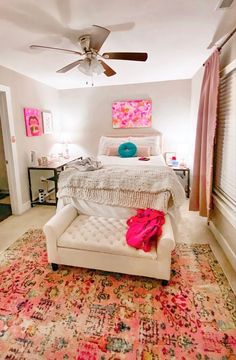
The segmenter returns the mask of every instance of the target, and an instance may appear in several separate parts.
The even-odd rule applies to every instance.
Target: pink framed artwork
[[[24,114],[26,131],[26,135],[30,137],[33,136],[41,136],[43,133],[42,121],[41,112],[40,110],[32,108],[24,108]]]
[[[129,101],[124,101],[114,102],[112,105],[112,122],[113,128],[132,128],[147,127],[151,127],[152,105],[152,100],[131,100]]]

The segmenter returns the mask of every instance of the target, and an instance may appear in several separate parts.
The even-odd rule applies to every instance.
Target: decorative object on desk
[[[177,145],[177,152],[179,160],[179,166],[181,167],[185,167],[186,165],[186,160],[188,157],[188,144],[186,143],[181,143]]]
[[[47,156],[42,156],[37,159],[38,163],[38,166],[47,166],[49,165],[49,161]],[[32,164],[31,166],[33,166]]]
[[[172,160],[172,166],[178,166],[179,163],[176,157],[177,156],[172,156],[171,162]]]
[[[52,115],[52,113],[48,111],[44,111],[46,112],[42,112],[43,126],[44,134],[52,134],[53,130]]]
[[[172,166],[172,157],[175,157],[176,155],[176,153],[174,152],[166,152],[165,155],[165,160],[167,165]]]
[[[48,166],[49,160],[48,162],[48,157],[46,156],[42,156],[41,159],[41,165],[46,166]]]
[[[152,100],[131,100],[129,101],[124,101],[114,102],[112,105],[112,120],[113,128],[132,128],[147,127],[151,127],[152,105]]]
[[[30,151],[30,166],[36,166],[37,164],[36,152],[34,151]]]
[[[60,162],[63,158],[64,160],[63,152],[59,152],[58,155],[58,159]]]
[[[30,137],[35,136],[40,136],[43,134],[42,121],[41,114],[40,110],[32,108],[24,108],[24,113],[26,132],[26,136]]]

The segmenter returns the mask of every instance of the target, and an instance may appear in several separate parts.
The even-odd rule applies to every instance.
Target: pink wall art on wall
[[[39,136],[43,134],[42,120],[41,115],[41,111],[37,109],[29,108],[24,108],[24,114],[26,131],[26,135],[30,137],[33,136]]]
[[[152,104],[152,100],[131,100],[129,101],[124,101],[114,102],[112,105],[112,120],[113,128],[132,128],[147,127],[151,127]]]

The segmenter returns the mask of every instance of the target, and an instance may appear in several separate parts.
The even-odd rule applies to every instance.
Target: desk
[[[33,166],[28,167],[28,174],[29,188],[30,196],[31,208],[35,205],[56,205],[57,203],[57,199],[56,195],[58,190],[58,179],[60,172],[64,170],[66,165],[75,160],[78,160],[83,158],[81,157],[73,157],[75,158],[64,159],[56,161],[51,162],[47,165],[43,165]],[[41,170],[49,171],[49,170],[53,171],[53,176],[46,178],[46,181],[51,181],[54,183],[54,187],[47,192],[44,196],[45,200],[42,202],[39,201],[39,198],[33,199],[32,186],[32,171],[40,171],[38,170],[43,171]],[[54,199],[49,201],[50,200],[46,200],[53,194],[54,194]]]
[[[181,173],[182,173],[182,175],[180,174],[181,178],[187,177],[187,182],[185,187],[185,191],[187,198],[189,198],[190,192],[190,169],[187,167],[177,167],[173,166],[172,169],[177,173],[175,174]]]

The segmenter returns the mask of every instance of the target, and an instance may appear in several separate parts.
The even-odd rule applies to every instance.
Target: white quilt
[[[58,198],[68,197],[76,199],[86,200],[101,204],[107,205],[136,208],[150,208],[162,210],[167,212],[169,196],[164,197],[165,203],[160,206],[159,196],[164,193],[169,194],[175,206],[180,206],[184,198],[184,191],[173,170],[165,166],[149,166],[141,167],[110,165],[96,171],[82,173],[74,169],[68,169],[60,174],[58,188]]]

